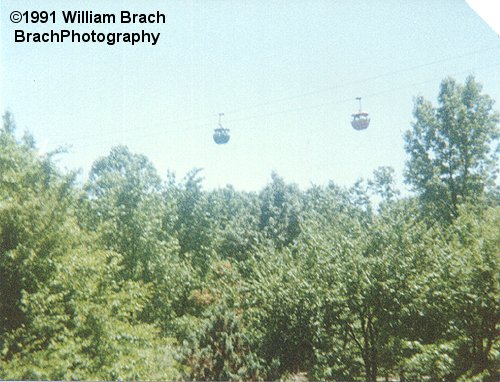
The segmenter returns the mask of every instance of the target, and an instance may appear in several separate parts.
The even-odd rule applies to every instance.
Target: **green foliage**
[[[271,378],[277,378],[284,373],[310,370],[315,361],[315,347],[319,343],[322,332],[322,307],[324,303],[318,295],[315,286],[309,278],[301,263],[293,254],[292,250],[284,250],[273,254],[268,254],[266,259],[259,264],[255,264],[255,278],[250,285],[253,298],[253,305],[257,305],[261,308],[258,317],[260,329],[265,328],[259,337],[259,347],[270,368]]]
[[[196,169],[189,173],[186,177],[183,184],[179,185],[175,184],[170,185],[168,192],[173,193],[177,211],[177,219],[173,227],[179,240],[180,248],[181,253],[186,253],[196,255],[193,260],[196,267],[206,270],[207,258],[199,258],[209,248],[212,238],[210,234],[211,230],[211,220],[208,211],[206,210],[207,204],[206,196],[202,189],[202,178],[198,176],[200,170]]]
[[[87,227],[98,232],[102,238],[103,243],[107,248],[121,253],[124,258],[124,277],[151,281],[155,278],[161,278],[165,262],[170,251],[176,251],[176,242],[167,233],[162,230],[162,220],[166,211],[161,195],[161,181],[151,163],[142,155],[133,154],[125,147],[120,146],[112,149],[109,155],[96,161],[91,170],[88,183],[85,187],[88,210],[86,215]]]
[[[461,362],[462,366],[461,371],[471,369],[476,372],[482,372],[488,370],[493,373],[495,369],[495,360],[498,350],[498,326],[500,314],[500,308],[498,304],[498,298],[500,294],[498,252],[500,245],[500,207],[488,209],[482,214],[478,216],[469,209],[462,208],[460,216],[455,224],[449,230],[449,237],[447,244],[449,248],[450,258],[448,263],[444,268],[450,280],[449,296],[452,301],[450,322],[452,319],[456,330],[464,337],[465,341]]]
[[[12,117],[6,113],[0,135],[0,379],[157,380],[346,380],[375,382],[381,378],[411,381],[498,381],[499,278],[500,212],[494,181],[496,158],[490,149],[498,135],[498,115],[492,111],[493,102],[470,77],[463,86],[450,79],[443,81],[436,108],[422,98],[416,99],[414,128],[405,137],[409,158],[405,180],[418,192],[416,197],[401,198],[394,184],[395,171],[388,167],[376,169],[371,180],[358,180],[352,187],[314,186],[302,191],[273,173],[269,184],[258,193],[239,192],[230,186],[205,192],[199,170],[194,170],[178,183],[172,173],[164,183],[149,160],[120,145],[94,163],[88,180],[82,188],[74,183],[74,174],[60,172],[53,160],[61,151],[40,155],[30,134],[17,141]]]
[[[213,242],[214,248],[221,258],[226,259],[233,259],[239,261],[245,261],[259,244],[262,240],[262,235],[259,229],[259,200],[256,194],[237,192],[230,186],[220,190],[215,190],[209,193],[207,199],[207,204],[205,209],[208,213],[212,221]]]
[[[141,282],[122,281],[122,255],[97,248],[93,235],[82,231],[77,222],[74,209],[77,201],[73,190],[72,177],[59,174],[49,156],[39,158],[33,145],[17,142],[14,137],[14,128],[8,126],[0,132],[0,185],[0,316],[0,377],[10,379],[131,379],[157,375],[163,370],[171,376],[176,376],[174,368],[159,367],[155,362],[164,346],[155,336],[156,329],[137,320],[150,293]]]
[[[380,197],[384,205],[390,205],[397,198],[400,193],[395,187],[395,179],[394,181],[395,172],[393,168],[389,167],[380,167],[375,170],[373,175],[374,179],[369,181],[368,183],[375,195]]]
[[[456,379],[449,373],[455,368],[454,359],[456,356],[456,348],[450,343],[422,345],[416,343],[411,347],[418,348],[418,352],[413,356],[405,360],[402,367],[402,372],[406,381],[411,382],[416,382],[424,380],[428,380],[432,382],[451,380]]]
[[[205,325],[200,331],[199,336],[194,344],[190,344],[190,348],[186,357],[186,361],[190,378],[197,380],[217,381],[228,380],[258,380],[261,366],[258,357],[251,349],[249,340],[242,327],[241,314],[227,306],[219,305],[211,311]]]
[[[266,186],[260,195],[261,204],[261,208],[259,228],[267,238],[271,240],[277,248],[281,248],[292,243],[300,232],[300,223],[299,219],[300,213],[299,197],[299,192],[297,187],[293,185],[287,185],[276,173],[272,173],[272,182]]]
[[[426,212],[430,216],[448,221],[458,216],[458,206],[465,202],[475,203],[482,198],[486,186],[494,181],[497,170],[494,155],[490,147],[499,136],[498,124],[500,115],[492,110],[493,102],[489,96],[481,94],[482,87],[470,76],[464,85],[457,84],[455,80],[448,78],[442,82],[438,98],[439,107],[435,107],[428,101],[421,97],[416,98],[415,103],[414,116],[416,120],[411,131],[405,134],[405,148],[409,156],[407,164],[406,180],[419,195]]]
[[[0,338],[7,331],[15,329],[26,323],[27,319],[23,306],[23,296],[27,293],[34,293],[44,286],[53,276],[57,269],[58,259],[62,258],[65,252],[74,245],[73,236],[75,222],[66,215],[71,211],[72,195],[72,175],[64,176],[59,175],[49,157],[38,158],[36,152],[29,146],[17,143],[13,135],[14,127],[6,125],[0,133],[0,216],[0,277],[2,281],[0,287]]]

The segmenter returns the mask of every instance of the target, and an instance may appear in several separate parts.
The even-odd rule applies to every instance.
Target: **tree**
[[[142,311],[151,291],[141,282],[120,280],[123,269],[121,254],[102,249],[95,236],[84,231],[77,222],[76,211],[79,207],[73,182],[73,174],[63,175],[55,165],[50,155],[41,156],[36,152],[34,140],[29,137],[22,142],[15,140],[13,121],[7,115],[4,128],[0,130],[0,378],[5,379],[147,379],[170,379],[176,376],[169,370],[157,366],[156,362],[161,356],[161,341],[156,337],[157,329],[151,325],[139,323],[137,317]]]
[[[421,255],[427,264],[419,264],[417,277],[413,284],[415,295],[410,308],[402,318],[405,323],[402,338],[407,340],[405,344],[406,350],[405,359],[401,364],[407,381],[420,381],[425,378],[434,381],[450,380],[471,381],[498,381],[495,361],[498,357],[499,283],[498,251],[500,238],[499,230],[500,208],[496,207],[482,207],[463,205],[459,209],[459,215],[450,226],[433,229],[434,237],[420,249]]]
[[[405,180],[418,194],[425,212],[428,216],[449,222],[458,216],[458,206],[466,201],[475,202],[483,196],[487,184],[493,182],[496,170],[492,172],[492,166],[496,165],[491,147],[499,135],[498,124],[500,115],[492,110],[494,101],[487,95],[481,94],[482,86],[472,77],[468,77],[464,85],[457,84],[454,79],[448,78],[442,81],[438,98],[439,106],[435,107],[422,97],[417,97],[415,101],[414,116],[416,120],[413,124],[412,129],[405,134],[405,149],[409,156],[406,167]]]
[[[261,202],[261,211],[259,228],[267,238],[271,240],[277,248],[282,248],[292,243],[300,233],[300,224],[299,220],[300,212],[300,193],[297,185],[287,185],[283,179],[275,173],[272,173],[272,180],[259,195]]]
[[[500,306],[498,299],[500,292],[499,278],[500,270],[498,259],[498,248],[500,248],[500,207],[489,208],[482,214],[478,214],[469,206],[464,206],[460,211],[460,216],[450,228],[446,242],[449,255],[448,260],[443,267],[443,273],[449,277],[451,307],[453,324],[463,337],[461,349],[457,363],[463,368],[457,372],[466,370],[472,375],[488,370],[491,375],[486,380],[497,381],[499,376],[498,371],[495,367],[495,359],[498,359],[498,326],[500,314]]]
[[[210,250],[213,239],[213,222],[207,209],[207,196],[202,187],[202,177],[198,176],[201,169],[195,169],[188,173],[181,184],[176,184],[175,179],[171,179],[169,184],[165,192],[165,198],[172,199],[176,209],[177,218],[172,228],[175,232],[179,243],[181,255],[190,258],[193,266],[203,274],[207,271],[209,264]]]
[[[214,222],[212,232],[215,237],[215,248],[220,258],[235,259],[239,261],[243,261],[247,259],[261,240],[258,228],[259,222],[259,200],[257,194],[253,193],[236,192],[233,187],[229,186],[223,189],[215,190],[208,194],[206,209]]]
[[[118,146],[113,148],[108,156],[99,159],[93,165],[85,188],[86,196],[87,213],[82,220],[88,229],[99,233],[105,246],[109,249],[121,253],[124,259],[124,278],[139,279],[149,282],[156,278],[161,278],[165,261],[170,252],[176,251],[176,242],[167,231],[163,230],[164,205],[161,193],[161,180],[154,167],[144,155],[133,154],[125,146]]]
[[[395,186],[394,176],[395,172],[392,167],[379,167],[374,171],[373,176],[373,180],[369,180],[368,184],[374,194],[380,198],[381,198],[381,203],[380,207],[383,207],[383,205],[389,205],[396,200],[400,193]]]
[[[241,280],[235,267],[228,261],[221,261],[213,264],[210,275],[210,279],[203,291],[195,291],[192,296],[196,303],[206,308],[200,325],[197,330],[191,326],[191,332],[195,334],[184,343],[184,359],[190,379],[223,381],[228,380],[261,380],[262,361],[256,354],[257,347],[252,334],[247,326],[245,317],[248,311],[245,301],[245,288],[240,285]]]
[[[74,200],[72,192],[73,174],[64,176],[58,173],[49,155],[42,158],[38,156],[32,144],[18,142],[14,136],[15,126],[11,116],[7,113],[4,117],[4,125],[0,132],[0,305],[0,339],[3,333],[21,326],[26,322],[26,315],[23,306],[23,294],[35,292],[52,277],[57,267],[57,261],[66,251],[65,245],[69,243],[67,227],[72,223],[67,215]]]

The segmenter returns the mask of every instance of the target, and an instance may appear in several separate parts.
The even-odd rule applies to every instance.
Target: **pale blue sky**
[[[402,135],[412,121],[413,96],[422,95],[435,102],[440,81],[450,74],[462,83],[469,74],[474,74],[486,92],[500,103],[500,37],[462,0],[273,1],[43,1],[1,0],[1,82],[0,107],[13,113],[20,131],[30,130],[43,150],[50,150],[62,145],[70,145],[70,152],[60,157],[60,166],[72,169],[82,168],[84,180],[93,161],[109,152],[113,145],[125,144],[134,152],[146,154],[163,178],[169,169],[182,178],[191,168],[202,167],[207,189],[233,184],[239,190],[259,190],[268,182],[273,171],[304,188],[312,184],[326,184],[330,179],[341,185],[350,185],[359,177],[369,177],[377,166],[393,166],[401,182],[405,158]],[[70,26],[64,24],[59,14],[56,24],[12,24],[8,15],[15,10],[90,10],[96,13],[116,13],[125,10],[137,13],[162,12],[167,15],[167,23],[129,26],[93,24]],[[35,32],[72,28],[83,31],[112,32],[144,30],[161,34],[157,45],[50,43],[14,43],[15,28]],[[350,127],[350,114],[357,110],[356,96],[363,96],[363,107],[371,114],[369,130],[358,132]],[[224,112],[223,125],[232,131],[228,145],[218,146],[212,142],[212,131],[217,125],[219,112]]]

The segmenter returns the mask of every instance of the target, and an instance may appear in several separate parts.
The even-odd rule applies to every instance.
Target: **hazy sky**
[[[474,74],[486,92],[500,103],[500,38],[465,2],[460,0],[266,1],[43,1],[1,0],[1,81],[0,108],[13,112],[19,131],[30,130],[42,151],[69,144],[69,153],[59,157],[61,166],[70,169],[82,168],[84,180],[93,161],[109,152],[112,145],[125,144],[134,152],[144,154],[153,162],[162,177],[171,169],[179,178],[195,167],[202,168],[207,189],[233,184],[237,189],[259,190],[268,182],[272,171],[303,187],[333,181],[341,185],[350,185],[359,177],[369,177],[377,166],[393,166],[401,181],[405,158],[402,135],[412,122],[413,96],[422,95],[435,102],[441,80],[450,74],[462,83],[469,74]],[[15,29],[33,32],[68,29],[84,32],[148,32],[161,34],[156,45],[119,43],[112,46],[102,43],[14,43]],[[166,24],[64,24],[61,15],[62,10],[101,13],[165,13]],[[56,23],[37,24],[13,23],[8,19],[12,11],[55,11]],[[371,125],[366,131],[357,132],[350,127],[350,115],[358,109],[356,96],[363,96],[363,108],[371,114]],[[223,125],[231,130],[231,140],[226,146],[213,144],[212,136],[220,112],[224,112]]]

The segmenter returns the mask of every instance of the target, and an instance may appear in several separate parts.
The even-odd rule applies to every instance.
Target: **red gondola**
[[[352,127],[356,130],[362,130],[366,129],[369,125],[370,121],[369,114],[366,112],[362,111],[361,104],[361,97],[360,97],[355,98],[359,101],[359,112],[352,114],[352,118],[351,123]]]

